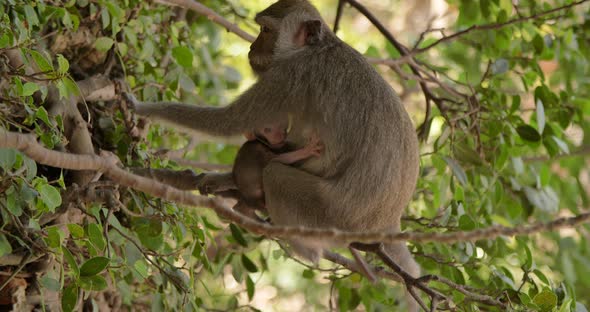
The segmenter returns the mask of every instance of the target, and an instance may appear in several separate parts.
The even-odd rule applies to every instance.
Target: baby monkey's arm
[[[317,135],[312,135],[308,143],[302,148],[294,151],[281,154],[272,159],[272,161],[277,161],[284,164],[289,165],[301,160],[303,160],[313,156],[319,157],[323,148],[323,145],[319,139]]]

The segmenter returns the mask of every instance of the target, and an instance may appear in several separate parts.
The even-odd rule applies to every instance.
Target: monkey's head
[[[260,26],[260,33],[250,47],[249,58],[250,64],[256,74],[261,74],[267,70],[275,59],[283,57],[287,57],[309,46],[318,44],[329,30],[323,21],[318,11],[306,0],[280,0],[256,15],[255,20]]]
[[[255,129],[255,134],[259,139],[263,139],[267,143],[270,148],[275,149],[281,148],[285,145],[287,137],[287,133],[288,125],[286,122],[275,122],[266,125],[262,127]]]

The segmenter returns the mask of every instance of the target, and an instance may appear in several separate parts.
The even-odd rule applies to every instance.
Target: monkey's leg
[[[423,290],[435,300],[439,300],[442,296],[436,292],[424,287],[416,281],[420,274],[420,268],[413,258],[404,242],[399,242],[391,244],[386,244],[378,243],[372,244],[356,243],[350,243],[350,247],[367,252],[372,252],[378,255],[386,265],[392,269],[399,277],[398,281],[405,284],[406,288],[406,299],[408,306],[408,311],[413,312],[417,312],[421,306],[425,311],[429,311],[424,303],[416,293],[415,288]]]
[[[429,287],[418,279],[419,271],[419,266],[413,259],[406,245],[402,242],[391,244],[377,244],[376,252],[379,257],[403,279],[407,291],[406,296],[408,303],[408,311],[417,311],[420,307],[426,311],[436,311],[439,304],[447,298],[438,291]],[[416,292],[417,288],[429,296],[431,300],[431,306],[429,310],[425,304]],[[410,273],[404,268],[412,268],[412,265],[417,273]]]
[[[334,222],[332,218],[328,218],[328,212],[330,203],[326,201],[322,193],[328,183],[321,178],[298,169],[272,160],[263,170],[263,187],[265,194],[266,207],[274,223],[278,225],[298,225],[312,227],[336,227],[338,224],[325,224],[330,221]]]
[[[266,209],[273,223],[277,225],[286,225],[303,226],[319,228],[336,227],[341,219],[333,216],[328,216],[329,204],[325,198],[325,187],[327,182],[320,178],[293,167],[288,166],[272,160],[263,170],[263,188],[265,192]],[[317,239],[290,239],[289,242],[296,254],[316,263],[321,256],[323,248],[327,247],[330,243]]]

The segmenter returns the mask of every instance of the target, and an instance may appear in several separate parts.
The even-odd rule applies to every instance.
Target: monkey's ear
[[[312,20],[304,22],[304,25],[306,33],[306,38],[305,42],[307,45],[311,45],[315,44],[320,41],[322,34],[322,24],[320,20]]]
[[[298,46],[310,45],[314,45],[320,41],[323,34],[322,25],[321,20],[309,20],[301,23],[300,29],[297,33],[295,41]]]

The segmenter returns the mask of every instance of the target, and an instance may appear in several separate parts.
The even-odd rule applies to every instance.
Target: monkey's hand
[[[202,195],[206,195],[229,190],[237,188],[233,180],[233,176],[231,172],[227,173],[204,173],[200,175],[200,179],[197,185],[197,188]]]
[[[249,132],[245,132],[244,135],[247,140],[248,141],[252,141],[256,139],[256,133],[255,135],[254,131],[247,131]]]
[[[135,110],[139,103],[139,102],[133,94],[126,92],[121,93],[123,100],[125,100],[129,109]]]

